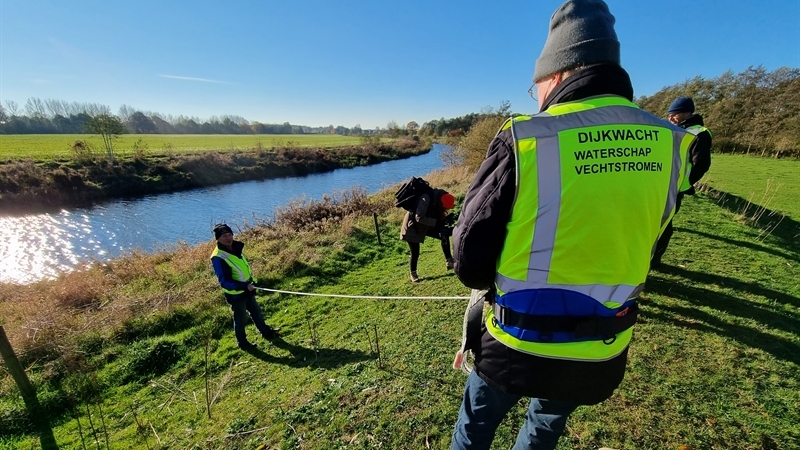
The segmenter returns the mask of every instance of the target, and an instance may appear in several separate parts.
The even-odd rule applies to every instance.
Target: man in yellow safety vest
[[[680,210],[683,195],[694,195],[695,191],[694,184],[701,179],[711,166],[711,155],[712,135],[709,129],[705,127],[703,117],[695,112],[695,105],[693,99],[689,97],[679,97],[670,104],[668,111],[668,119],[671,123],[681,127],[697,136],[697,142],[693,147],[689,157],[689,174],[681,187],[677,200],[675,214]],[[672,221],[670,221],[659,239],[651,264],[651,268],[657,268],[661,263],[662,257],[666,251],[674,231]]]
[[[488,449],[504,416],[523,397],[530,397],[530,407],[513,449],[554,449],[566,425],[566,419],[580,405],[596,404],[610,397],[623,379],[629,344],[638,311],[636,297],[642,292],[657,239],[674,213],[678,189],[686,175],[688,153],[695,139],[694,135],[638,108],[632,101],[633,91],[628,73],[620,66],[619,44],[614,28],[615,19],[602,0],[568,0],[552,15],[548,37],[534,70],[534,90],[538,90],[540,114],[510,118],[499,130],[468,190],[454,233],[455,272],[464,285],[485,292],[491,307],[476,337],[467,336],[454,365],[461,366],[467,353],[474,355],[474,370],[469,374],[451,445],[451,449]]]
[[[217,244],[211,256],[212,265],[217,276],[227,302],[231,307],[233,314],[233,321],[234,331],[238,346],[245,351],[252,351],[257,347],[247,340],[245,330],[248,314],[264,338],[270,340],[274,338],[276,332],[265,323],[262,313],[254,294],[257,280],[253,278],[249,264],[243,253],[244,243],[234,240],[232,230],[226,223],[216,224],[213,230]]]

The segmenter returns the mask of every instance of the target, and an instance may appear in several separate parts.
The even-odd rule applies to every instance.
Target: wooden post
[[[3,326],[0,326],[0,353],[10,373],[14,379],[21,393],[29,415],[32,422],[36,425],[39,432],[41,445],[43,450],[59,449],[46,416],[38,400],[35,389],[28,378],[22,366],[16,356],[5,333]]]
[[[373,213],[373,217],[377,238],[379,245],[382,245],[380,234],[377,217],[377,213]]]

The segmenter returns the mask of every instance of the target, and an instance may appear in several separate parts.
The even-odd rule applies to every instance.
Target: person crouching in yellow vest
[[[218,244],[211,255],[211,261],[227,302],[231,307],[233,314],[233,327],[238,346],[245,351],[250,351],[256,349],[255,345],[248,341],[245,331],[248,314],[261,334],[265,339],[270,340],[275,337],[275,331],[265,323],[261,310],[254,296],[256,279],[252,277],[251,269],[248,262],[243,253],[244,244],[233,239],[233,232],[228,225],[222,223],[214,226],[213,231]]]
[[[679,187],[686,175],[687,155],[695,135],[638,108],[632,101],[634,91],[628,74],[620,65],[619,44],[614,28],[615,19],[602,0],[571,0],[562,4],[552,16],[547,41],[535,66],[533,79],[541,113],[509,119],[491,142],[487,155],[468,189],[454,233],[455,273],[465,286],[487,292],[492,305],[476,338],[463,347],[474,355],[474,368],[468,377],[450,449],[489,449],[498,425],[522,397],[531,397],[526,417],[513,449],[554,449],[570,415],[578,406],[596,404],[610,397],[623,379],[628,351],[638,310],[636,298],[642,292],[656,241],[673,214]]]

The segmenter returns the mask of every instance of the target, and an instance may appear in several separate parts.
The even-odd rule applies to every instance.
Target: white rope
[[[256,290],[266,291],[285,294],[308,296],[315,296],[330,297],[347,298],[370,299],[420,299],[443,300],[470,299],[470,296],[376,296],[354,295],[332,294],[311,293],[280,290],[259,287],[255,287]]]

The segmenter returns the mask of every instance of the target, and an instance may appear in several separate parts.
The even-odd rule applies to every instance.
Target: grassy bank
[[[54,159],[10,161],[0,164],[0,207],[4,213],[20,214],[74,206],[84,206],[111,199],[157,194],[243,181],[303,175],[372,164],[388,160],[413,156],[430,150],[432,144],[410,139],[399,139],[383,143],[376,140],[353,146],[330,148],[304,148],[291,146],[267,149],[255,147],[246,150],[210,151],[187,153],[152,154],[143,151],[126,157],[119,156],[111,160],[102,155],[91,153],[63,161]]]
[[[460,339],[464,300],[394,300],[300,296],[270,293],[258,297],[269,323],[282,328],[282,340],[272,343],[256,339],[261,351],[249,355],[236,349],[229,317],[208,261],[212,242],[195,247],[181,246],[156,255],[135,254],[88,271],[69,274],[55,281],[22,286],[0,285],[0,316],[52,416],[55,436],[63,448],[250,448],[301,449],[338,448],[446,449],[459,404],[465,375],[448,368]],[[661,270],[650,273],[630,354],[628,373],[616,395],[599,406],[578,408],[558,449],[594,449],[604,446],[628,449],[796,449],[800,442],[800,259],[798,215],[753,214],[744,197],[709,188],[686,200],[675,222],[677,230]],[[257,226],[240,234],[253,267],[271,287],[288,291],[363,296],[465,296],[469,293],[445,267],[438,245],[432,240],[422,245],[419,285],[407,281],[407,247],[397,237],[402,212],[392,207],[388,191],[371,197],[355,192],[317,205],[289,205],[274,223]],[[37,437],[28,434],[22,401],[9,376],[4,374],[0,386],[0,448],[37,448]],[[471,174],[452,169],[429,177],[432,183],[452,191],[460,202]],[[494,449],[510,447],[524,407],[519,405],[500,427]],[[378,213],[381,245],[376,235],[372,214]],[[753,158],[746,162],[757,168],[765,161]]]
[[[115,140],[114,145],[120,157],[132,156],[139,147],[157,154],[174,154],[213,151],[227,151],[292,147],[309,148],[331,148],[357,145],[361,143],[361,137],[330,134],[292,135],[195,135],[125,134]],[[104,149],[102,137],[96,135],[82,134],[6,135],[0,134],[0,159],[5,160],[31,159],[36,160],[55,160],[71,159],[73,155],[72,147],[75,141],[85,141],[100,152]]]
[[[753,158],[742,155],[722,155],[714,154],[711,168],[704,178],[704,182],[717,190],[739,197],[759,206],[786,214],[796,218],[800,217],[800,163],[800,159]]]

